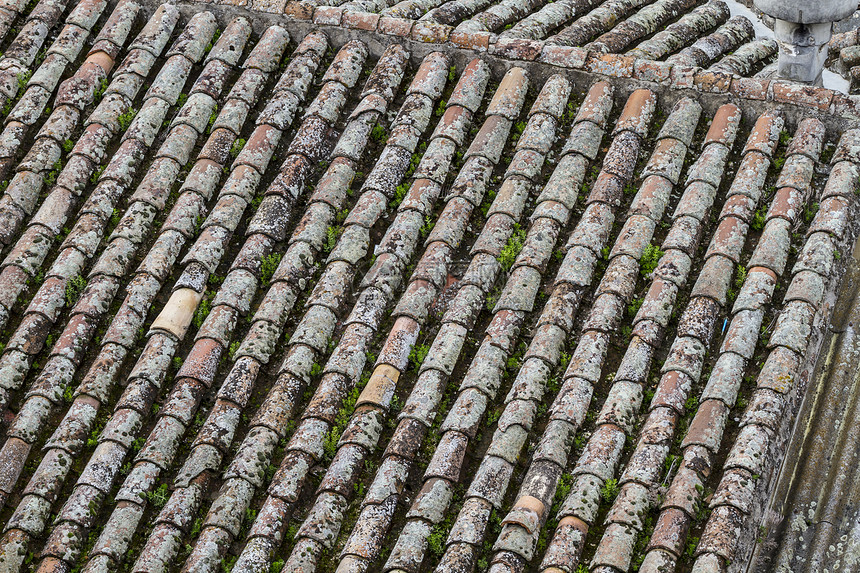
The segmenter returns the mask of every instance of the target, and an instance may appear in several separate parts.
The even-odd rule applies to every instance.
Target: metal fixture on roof
[[[779,45],[779,55],[777,73],[779,77],[809,84],[821,85],[824,63],[827,57],[828,43],[831,37],[834,22],[849,17],[858,7],[858,0],[754,0],[755,6],[763,12],[775,19],[774,32]]]

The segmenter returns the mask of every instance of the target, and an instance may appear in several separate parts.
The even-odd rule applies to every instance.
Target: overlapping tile
[[[0,541],[0,571],[54,571],[398,571],[617,571],[688,567],[711,572],[747,555],[743,537],[754,526],[765,487],[754,475],[770,475],[785,443],[775,435],[796,403],[796,365],[820,327],[843,265],[837,255],[854,233],[850,217],[858,173],[855,137],[837,118],[761,112],[779,99],[790,108],[850,109],[851,98],[753,78],[773,58],[773,46],[754,39],[748,20],[731,17],[723,2],[440,2],[252,2],[230,20],[189,7],[126,2],[0,6],[0,29],[28,24],[45,60],[10,35],[7,70],[33,65],[33,78],[10,91],[2,168],[11,176],[0,200],[2,354],[0,372],[5,423],[0,452],[0,492],[9,509]],[[759,378],[744,416],[730,415],[746,378]],[[260,26],[256,10],[288,13],[281,26]],[[784,295],[777,286],[787,266],[793,273]],[[637,89],[620,78],[638,77],[653,89]],[[829,169],[818,158],[836,150]]]

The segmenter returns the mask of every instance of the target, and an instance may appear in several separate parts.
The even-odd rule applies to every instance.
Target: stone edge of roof
[[[534,62],[568,70],[619,79],[646,82],[663,86],[673,90],[693,90],[704,94],[723,95],[751,102],[787,104],[844,119],[853,124],[860,123],[860,95],[850,95],[822,87],[810,86],[790,81],[741,77],[723,72],[631,57],[626,55],[595,52],[584,48],[548,44],[541,40],[502,38],[491,32],[457,31],[453,26],[381,15],[377,13],[346,10],[342,7],[314,6],[299,0],[287,0],[285,4],[277,1],[268,6],[258,4],[252,0],[192,0],[185,5],[198,7],[202,5],[238,10],[262,16],[283,16],[298,23],[311,24],[322,29],[335,28],[379,34],[421,43],[463,49],[512,61]]]

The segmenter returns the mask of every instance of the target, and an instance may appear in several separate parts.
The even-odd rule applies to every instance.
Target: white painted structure
[[[774,34],[779,46],[779,58],[776,72],[780,77],[805,83],[822,85],[822,73],[827,55],[827,46],[832,34],[833,22],[849,17],[857,8],[857,0],[754,0],[756,7],[775,19]]]

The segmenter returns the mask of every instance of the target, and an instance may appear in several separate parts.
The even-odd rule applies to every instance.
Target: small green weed
[[[261,282],[264,287],[269,285],[270,281],[278,267],[282,258],[282,253],[272,253],[262,259],[261,266]]]
[[[167,483],[162,483],[158,488],[144,493],[143,496],[154,508],[159,509],[163,508],[169,498],[169,493]]]
[[[640,262],[640,272],[643,277],[649,278],[656,269],[660,259],[661,259],[665,252],[657,246],[650,243],[644,250]]]
[[[615,478],[610,478],[601,486],[600,493],[601,497],[605,502],[610,503],[614,501],[617,496],[619,492],[619,486]]]
[[[97,184],[99,180],[105,169],[105,165],[103,165],[96,168],[90,177],[90,181],[93,185]]]
[[[806,224],[809,224],[817,213],[819,207],[819,203],[813,202],[812,204],[808,204],[808,203],[804,205],[804,220]]]
[[[340,232],[340,228],[333,226],[329,226],[327,230],[326,236],[326,240],[323,246],[324,253],[329,253],[335,248]]]
[[[639,297],[633,299],[628,303],[627,308],[628,316],[632,318],[635,317],[641,307],[643,302],[643,298]]]
[[[742,287],[747,277],[747,271],[746,267],[742,265],[738,265],[736,273],[735,282],[735,286],[739,289]]]
[[[215,122],[218,116],[218,107],[216,103],[213,110],[210,115],[207,126],[207,133],[211,133]]]
[[[503,248],[498,258],[498,260],[505,272],[509,271],[523,247],[526,237],[526,231],[517,225],[514,231]]]
[[[375,143],[379,144],[383,143],[386,139],[388,134],[385,128],[381,124],[376,124],[371,131],[371,138]]]
[[[423,344],[417,344],[411,349],[409,357],[410,363],[415,371],[418,370],[426,357],[430,349],[429,345]]]
[[[210,297],[204,296],[198,305],[193,318],[193,322],[198,329],[202,326],[205,320],[208,316],[212,308]]]
[[[520,138],[526,127],[527,123],[523,121],[519,121],[515,123],[513,131],[510,138],[512,142],[517,142]]]
[[[420,234],[422,238],[426,238],[432,230],[435,224],[435,223],[429,216],[425,216],[424,220],[424,224],[419,230]]]
[[[32,76],[32,71],[28,70],[24,70],[18,74],[16,78],[18,85],[20,91],[22,91],[26,88],[29,81]]]
[[[246,142],[245,138],[239,138],[234,141],[229,153],[235,159],[245,146]]]
[[[102,78],[99,85],[94,92],[94,102],[99,102],[102,98],[109,84],[108,80],[106,78]]]
[[[756,231],[762,231],[765,225],[766,219],[766,210],[762,207],[754,212],[753,219],[751,225],[752,229]]]
[[[137,110],[132,108],[128,110],[124,113],[118,116],[117,120],[121,131],[126,131],[133,121],[137,114]]]
[[[86,278],[78,274],[68,280],[65,289],[65,299],[67,307],[71,308],[76,304],[87,284]]]

